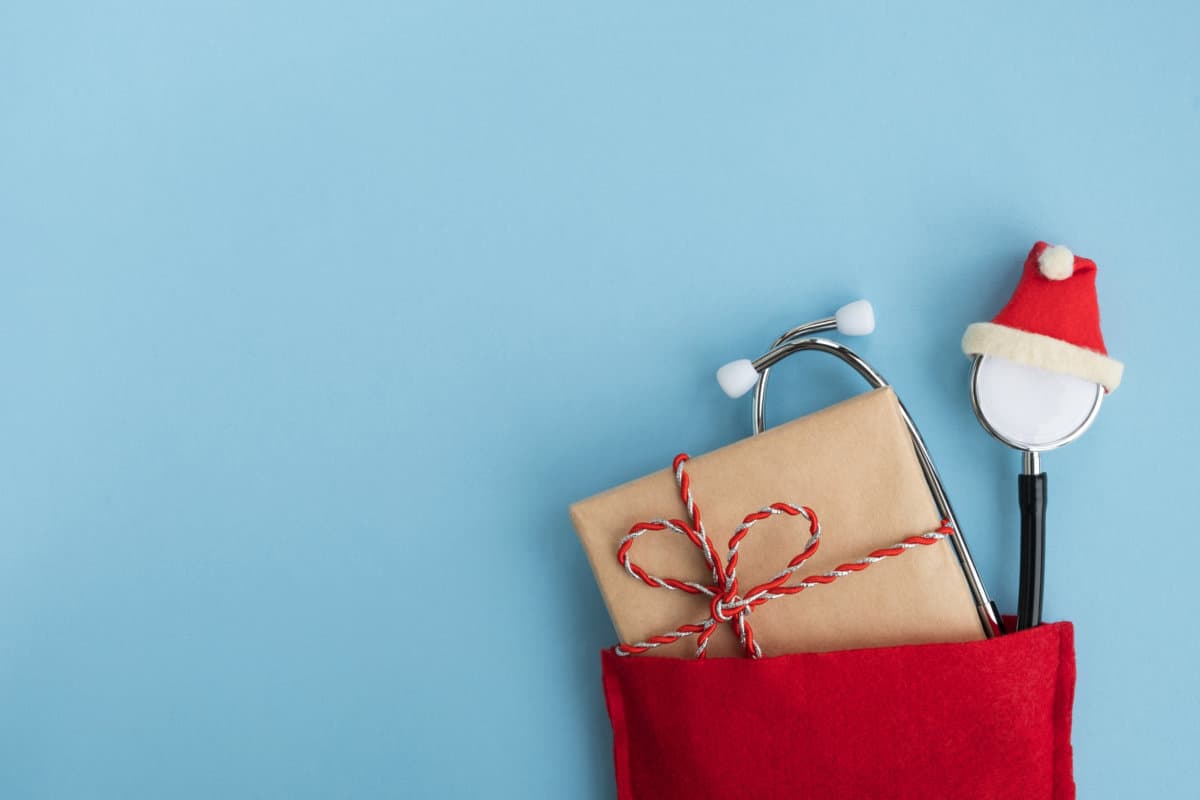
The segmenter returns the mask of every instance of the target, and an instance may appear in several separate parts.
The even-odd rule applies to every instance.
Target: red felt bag
[[[616,780],[619,800],[779,797],[820,798],[1019,798],[1023,800],[1062,800],[1075,797],[1070,738],[1075,675],[1073,628],[1067,621],[982,640],[801,653],[765,658],[654,658],[618,655],[647,649],[627,646],[602,653],[603,686],[613,730]],[[945,491],[916,427],[901,404],[900,409],[936,503],[952,532],[957,530]],[[832,353],[851,365],[875,387],[887,386],[880,376],[844,346],[823,340],[788,339],[788,352],[811,349]],[[976,585],[979,612],[996,632],[996,611],[983,590],[964,542],[955,539],[965,575]],[[755,398],[756,431],[762,431],[762,386]],[[680,486],[690,514],[693,508],[685,481]],[[667,643],[677,633],[649,640]],[[714,612],[714,624],[730,618]]]
[[[700,660],[622,657],[609,650],[602,654],[604,692],[613,729],[616,781],[620,800],[735,797],[860,798],[1004,798],[1059,800],[1075,797],[1070,737],[1075,671],[1072,625],[1062,622],[982,641],[797,654],[755,660],[734,658]]]

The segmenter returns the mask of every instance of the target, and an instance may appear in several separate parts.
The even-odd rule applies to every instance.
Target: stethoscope
[[[835,330],[846,336],[863,336],[873,332],[875,325],[874,311],[868,300],[857,300],[838,309],[833,316],[799,325],[783,333],[765,354],[755,359],[740,359],[722,366],[717,372],[717,381],[728,396],[738,398],[755,388],[752,416],[753,435],[760,435],[765,427],[765,392],[770,369],[783,359],[797,352],[812,350],[829,353],[849,365],[875,389],[891,385],[853,350],[838,342],[822,338],[814,338],[813,334]],[[937,470],[922,436],[902,401],[897,398],[901,415],[911,437],[916,454],[939,514],[949,522],[955,533],[951,539],[974,599],[984,631],[990,637],[1003,632],[1002,622],[997,608],[987,592],[969,551]]]
[[[1081,436],[1096,418],[1105,394],[1103,386],[1077,378],[987,355],[974,357],[970,379],[972,407],[978,420],[987,432],[1006,445],[1023,452],[1023,469],[1018,478],[1018,495],[1021,524],[1021,540],[1017,627],[1021,630],[1041,624],[1045,561],[1044,556],[1047,477],[1041,468],[1041,453],[1064,446]]]

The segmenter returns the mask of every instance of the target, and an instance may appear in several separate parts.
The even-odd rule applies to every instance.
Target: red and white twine
[[[618,560],[629,574],[649,586],[711,597],[709,616],[700,622],[682,625],[674,630],[637,643],[616,645],[615,652],[623,656],[639,654],[693,635],[697,637],[696,656],[704,659],[711,637],[722,623],[732,626],[744,651],[752,658],[762,657],[762,649],[755,639],[749,616],[754,609],[773,599],[799,593],[808,588],[832,583],[838,579],[863,570],[885,558],[896,557],[916,547],[933,544],[954,534],[946,519],[937,530],[909,537],[888,547],[875,550],[863,558],[840,565],[829,571],[809,576],[796,583],[787,583],[793,574],[818,551],[822,529],[812,508],[780,502],[773,503],[747,515],[729,539],[727,559],[723,562],[715,555],[715,547],[705,531],[700,509],[693,497],[690,478],[683,466],[690,456],[681,453],[672,463],[681,498],[686,506],[690,522],[677,519],[659,519],[636,523],[620,541],[617,551]],[[778,515],[803,517],[809,524],[809,538],[802,551],[790,560],[784,568],[769,580],[741,594],[736,576],[740,544],[756,522]],[[647,533],[667,531],[684,536],[702,552],[713,583],[705,584],[652,575],[631,560],[630,551],[636,540]]]

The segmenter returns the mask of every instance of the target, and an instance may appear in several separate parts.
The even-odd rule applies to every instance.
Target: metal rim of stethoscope
[[[831,354],[850,366],[874,388],[890,387],[889,383],[852,349],[838,342],[821,338],[804,338],[813,333],[836,329],[836,319],[828,318],[796,327],[782,335],[768,352],[751,363],[759,374],[755,388],[753,408],[754,435],[764,432],[765,390],[770,368],[793,353],[810,350]],[[997,608],[988,594],[968,548],[939,474],[921,434],[904,404],[897,394],[897,404],[913,444],[916,455],[938,511],[954,529],[953,543],[977,606],[985,634],[990,637],[1002,632],[1003,627]]]
[[[1008,447],[1026,452],[1035,454],[1057,449],[1076,440],[1089,428],[1098,414],[1104,398],[1105,392],[1103,387],[1097,383],[1092,407],[1083,421],[1069,433],[1048,443],[1031,443],[1010,438],[997,431],[988,420],[982,410],[978,396],[978,377],[986,355],[977,355],[973,358],[970,376],[970,396],[973,411],[978,421],[987,433]]]

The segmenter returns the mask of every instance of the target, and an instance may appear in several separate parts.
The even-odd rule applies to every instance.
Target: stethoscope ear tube
[[[912,439],[914,449],[939,513],[948,521],[955,532],[952,541],[975,601],[984,632],[990,637],[1003,633],[1003,624],[998,609],[987,593],[973,560],[951,506],[942,481],[922,436],[902,401],[897,397],[900,413]],[[888,382],[854,351],[837,342],[821,338],[801,338],[815,331],[832,329],[834,320],[822,320],[795,328],[780,338],[772,349],[751,363],[759,376],[754,396],[753,423],[755,436],[764,431],[765,399],[765,387],[769,369],[787,356],[801,351],[814,350],[831,354],[850,366],[874,388],[889,387]]]

